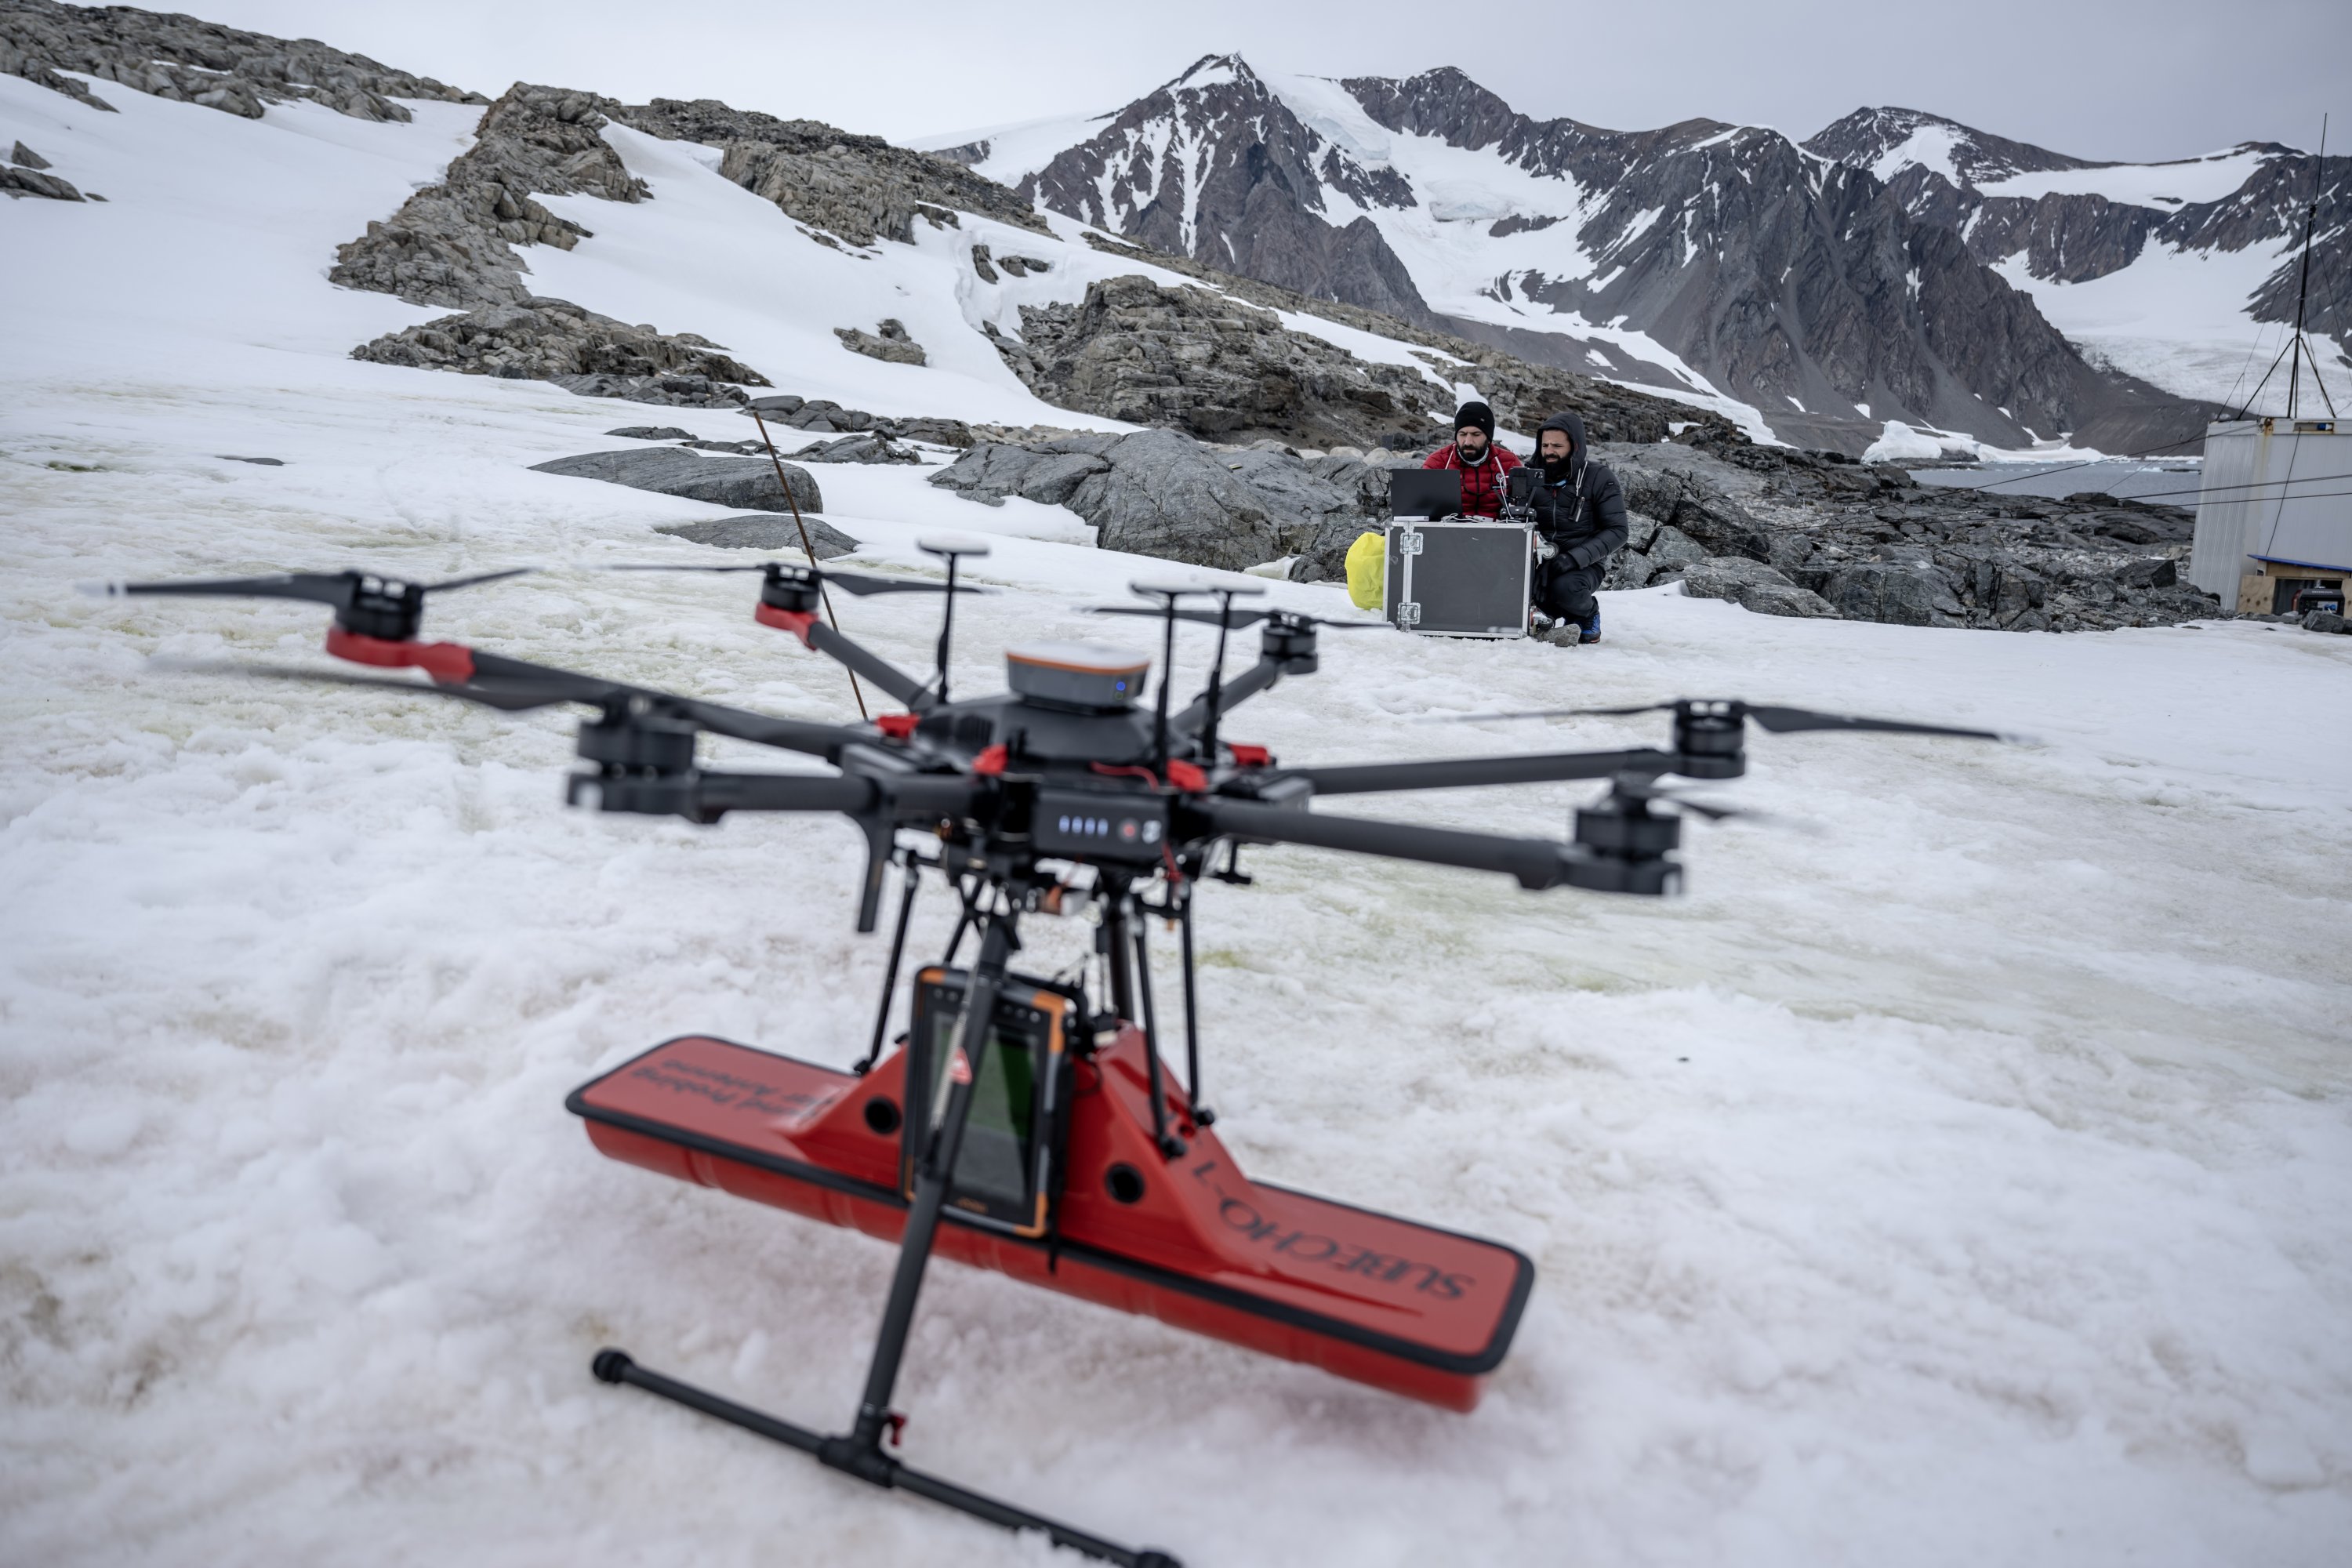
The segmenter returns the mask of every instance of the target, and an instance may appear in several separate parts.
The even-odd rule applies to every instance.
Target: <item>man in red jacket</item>
[[[1432,454],[1423,465],[1425,469],[1455,468],[1462,472],[1462,515],[1498,518],[1505,500],[1507,474],[1523,466],[1515,455],[1494,441],[1495,418],[1488,404],[1474,401],[1463,404],[1454,418],[1455,433],[1454,442]]]

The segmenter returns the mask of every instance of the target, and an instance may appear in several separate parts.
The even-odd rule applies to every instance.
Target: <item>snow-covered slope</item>
[[[1806,142],[1809,149],[1873,173],[1915,215],[1958,229],[1977,256],[2032,299],[2042,313],[2095,362],[2179,394],[2234,408],[2243,406],[2284,339],[2303,282],[2300,257],[2306,214],[2315,195],[2319,204],[2307,320],[2325,363],[2343,385],[2352,374],[2352,160],[2329,159],[2324,171],[2312,154],[2274,144],[2245,144],[2199,158],[2146,164],[2092,163],[2001,139],[1945,119],[1902,109],[1864,109],[1834,123]],[[2262,405],[2273,412],[2281,405],[2283,388],[2274,381]]]
[[[1503,1237],[1541,1270],[1517,1348],[1478,1415],[1457,1418],[950,1266],[928,1285],[903,1386],[914,1462],[1204,1563],[2327,1564],[2352,1530],[2352,1132],[2344,1056],[2347,742],[2307,721],[2340,697],[2352,646],[2271,626],[2009,637],[1761,617],[1666,591],[1607,596],[1608,640],[1587,651],[1356,637],[1234,726],[1298,761],[1656,741],[1647,720],[1437,729],[1422,716],[1708,691],[2000,723],[2043,737],[2020,750],[1835,736],[1758,740],[1753,778],[1717,790],[1824,828],[1693,830],[1691,898],[1643,906],[1294,851],[1256,856],[1257,887],[1204,894],[1204,1024],[1221,1132],[1265,1176]],[[840,672],[753,623],[728,579],[604,574],[604,563],[709,555],[650,531],[709,509],[527,469],[652,418],[731,438],[736,416],[587,401],[543,385],[353,363],[349,346],[433,312],[325,283],[334,247],[436,174],[468,131],[451,105],[381,125],[289,103],[251,121],[124,91],[110,115],[0,77],[0,127],[109,203],[1,205],[0,620],[11,676],[0,757],[0,1561],[46,1563],[1041,1563],[1050,1554],[588,1379],[600,1343],[813,1422],[846,1415],[890,1262],[876,1244],[597,1159],[560,1102],[573,1083],[663,1036],[698,1028],[844,1063],[862,1043],[881,951],[847,929],[858,848],[845,825],[736,819],[713,831],[566,813],[567,724],[408,699],[162,673],[153,656],[317,661],[320,616],[282,604],[77,598],[76,579],[363,564],[421,575],[538,562],[549,570],[436,604],[438,635],[803,716],[849,716]],[[578,206],[594,237],[528,258],[542,286],[603,312],[717,337],[792,391],[889,412],[1072,422],[948,341],[994,297],[945,295],[927,247],[828,251],[670,145],[612,134],[654,201]],[[1010,640],[1100,631],[1082,608],[1165,566],[1095,551],[1059,508],[970,506],[903,468],[827,468],[828,512],[877,571],[924,571],[920,531],[994,531],[993,596],[959,609],[960,686],[975,689]],[[1557,833],[1580,787],[1418,799],[1417,819]],[[910,665],[928,659],[935,624],[912,596],[845,603],[850,630]],[[886,313],[939,339],[930,370],[860,360],[828,333]],[[1344,614],[1338,588],[1271,583],[1279,603]],[[1038,289],[1080,288],[1086,247],[1061,246]],[[1040,923],[1034,962],[1059,963],[1084,934]]]

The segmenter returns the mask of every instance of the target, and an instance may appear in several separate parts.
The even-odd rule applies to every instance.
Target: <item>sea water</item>
[[[2090,491],[2194,508],[2200,479],[2200,460],[2174,458],[2158,460],[2112,458],[2056,462],[2000,462],[1965,467],[1924,467],[1911,470],[1913,479],[1923,486],[1980,489],[1991,494],[2058,498]]]

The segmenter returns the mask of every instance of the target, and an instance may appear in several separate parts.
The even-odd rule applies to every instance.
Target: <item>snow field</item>
[[[1536,1258],[1538,1288],[1485,1406],[1465,1419],[950,1266],[929,1280],[902,1385],[912,1462],[1106,1532],[1210,1563],[2328,1563],[2352,1524],[2352,1231],[2344,1018],[2347,742],[2311,718],[2340,710],[2352,659],[2340,641],[2256,625],[2034,637],[1776,620],[1662,591],[1609,596],[1606,641],[1583,651],[1332,634],[1321,673],[1262,696],[1231,727],[1295,762],[1656,742],[1662,719],[1424,724],[1429,718],[1713,692],[2024,730],[2032,745],[1758,734],[1750,779],[1699,792],[1795,821],[1689,831],[1690,896],[1669,903],[1521,893],[1499,879],[1286,849],[1244,856],[1259,885],[1202,893],[1204,1042],[1221,1132],[1255,1174],[1507,1240]],[[734,1431],[588,1378],[599,1344],[813,1425],[850,1409],[892,1257],[877,1244],[599,1159],[560,1104],[570,1087],[661,1037],[700,1029],[843,1064],[863,1047],[887,940],[850,932],[858,843],[844,822],[742,818],[711,829],[564,811],[571,721],[388,694],[163,672],[158,658],[314,663],[322,613],[278,604],[79,598],[75,580],[363,564],[425,576],[538,562],[547,573],[437,599],[427,634],[799,716],[852,717],[842,673],[752,622],[740,579],[601,574],[616,561],[715,558],[650,530],[708,509],[527,469],[636,422],[740,437],[746,420],[349,362],[348,346],[425,311],[322,284],[331,251],[449,155],[447,128],[328,126],[358,143],[268,182],[221,179],[268,148],[329,145],[306,108],[248,122],[140,97],[37,136],[21,127],[55,96],[0,79],[0,123],[115,202],[0,207],[0,279],[49,306],[0,347],[0,631],[14,674],[0,724],[0,1558],[41,1563],[1056,1561],[1046,1549],[840,1479]],[[894,412],[1070,420],[959,359],[929,245],[843,263],[677,169],[643,208],[595,204],[578,251],[527,254],[547,293],[726,342],[792,391]],[[1082,608],[1165,566],[1098,552],[1059,509],[963,503],[907,469],[821,468],[830,516],[876,570],[931,571],[911,541],[940,526],[995,534],[986,596],[958,605],[958,685],[990,687],[1008,641],[1105,632]],[[1552,833],[1593,785],[1331,802],[1330,810]],[[901,317],[940,358],[902,376],[825,341],[903,284]],[[935,607],[889,597],[840,603],[846,629],[911,667],[929,659]],[[1024,962],[1051,969],[1081,951],[1081,926],[1039,922]],[[1345,615],[1339,589],[1271,584],[1277,601]],[[934,889],[914,950],[943,942],[949,911]],[[675,255],[635,220],[660,215],[695,237]],[[1198,682],[1209,640],[1186,634],[1182,683]],[[728,765],[803,765],[714,744]]]

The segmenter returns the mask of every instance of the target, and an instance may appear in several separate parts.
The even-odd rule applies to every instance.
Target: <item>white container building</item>
[[[2352,576],[2352,432],[2336,419],[2259,417],[2217,422],[2209,427],[2189,576],[2192,583],[2242,615],[2291,612],[2296,594],[2306,587],[2342,589]]]

